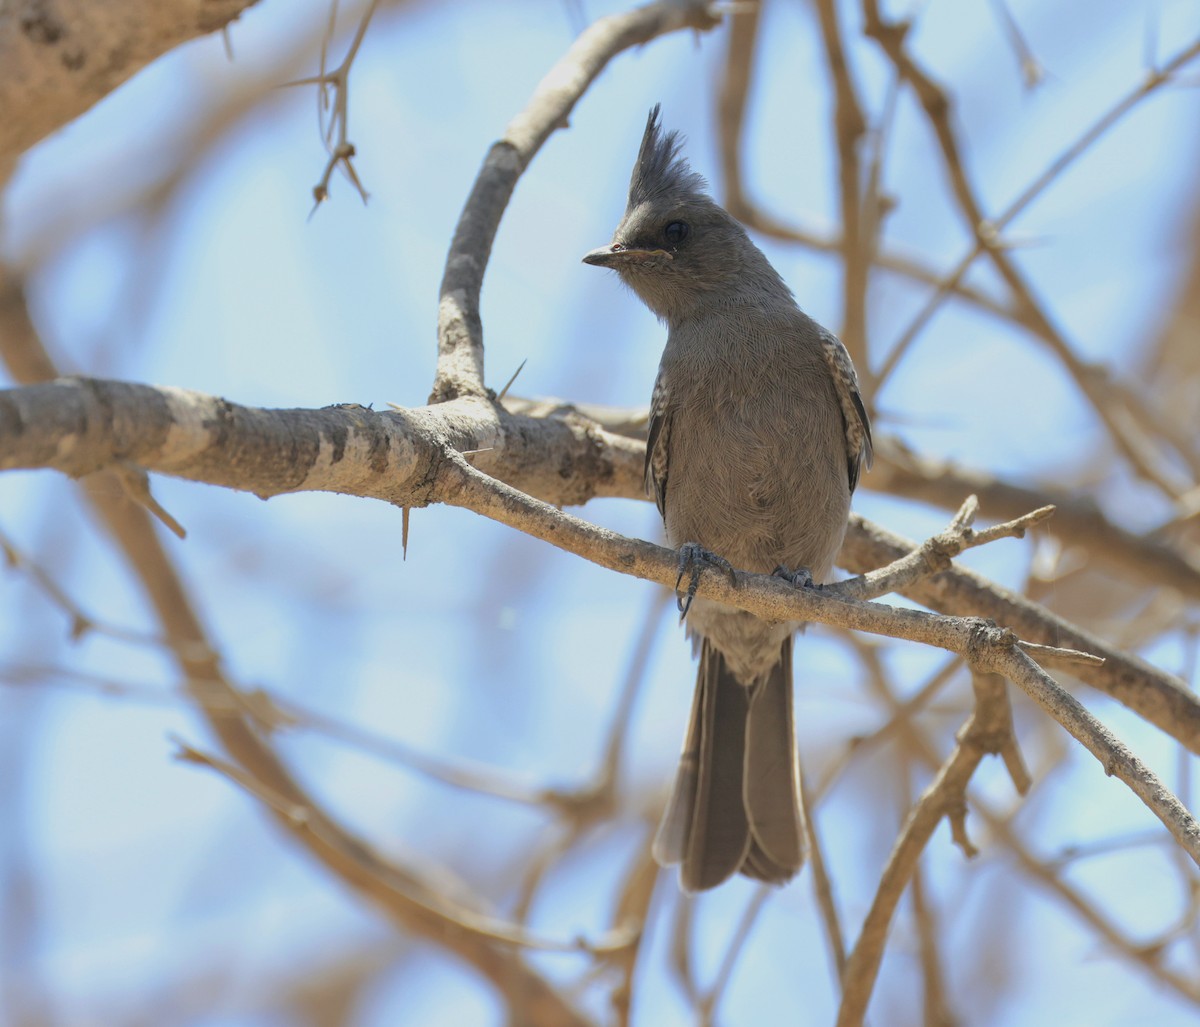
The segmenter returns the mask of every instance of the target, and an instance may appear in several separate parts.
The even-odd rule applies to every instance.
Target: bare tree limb
[[[1026,641],[1087,652],[1104,658],[1104,664],[1082,664],[1072,667],[1071,675],[1111,696],[1194,752],[1200,755],[1200,703],[1183,681],[1068,621],[1036,603],[999,586],[973,571],[956,566],[903,587],[902,594],[931,609],[957,613],[968,611],[1006,625]],[[839,558],[840,565],[853,572],[868,572],[913,551],[915,544],[852,513],[846,540]]]
[[[76,478],[126,461],[149,470],[252,492],[264,498],[289,492],[315,490],[368,496],[404,506],[425,506],[446,446],[462,451],[478,451],[477,464],[556,504],[575,505],[595,496],[640,494],[644,446],[608,433],[577,416],[542,420],[504,414],[499,420],[491,403],[476,396],[414,410],[378,412],[353,404],[318,409],[264,410],[185,390],[74,377],[0,392],[0,468],[51,466]]]
[[[1033,287],[1000,243],[999,228],[1011,220],[1072,162],[1140,101],[1170,80],[1186,65],[1200,56],[1200,39],[1192,42],[1164,63],[1086,131],[995,221],[986,217],[976,189],[969,178],[955,130],[951,124],[949,95],[912,56],[905,43],[911,22],[887,20],[880,12],[878,0],[862,0],[865,34],[878,44],[902,80],[912,88],[938,141],[950,189],[975,243],[918,318],[917,327],[927,318],[979,255],[986,255],[1009,288],[1022,317],[1036,336],[1044,341],[1072,376],[1137,474],[1160,487],[1169,497],[1177,498],[1185,488],[1156,447],[1155,420],[1149,413],[1152,406],[1127,385],[1114,389],[1104,370],[1083,362],[1034,294]],[[1176,437],[1167,439],[1190,465],[1197,466],[1193,440]],[[916,333],[910,328],[896,348],[900,351]]]
[[[484,394],[483,339],[479,305],[483,276],[500,220],[518,179],[553,130],[564,126],[576,102],[605,66],[617,53],[670,32],[686,28],[703,31],[720,24],[710,0],[662,0],[596,21],[585,31],[539,84],[524,111],[513,119],[502,138],[491,146],[459,220],[449,252],[440,291],[437,371],[430,402]]]
[[[589,1021],[569,1005],[549,983],[532,969],[508,946],[497,944],[412,901],[412,896],[436,891],[422,875],[384,860],[368,846],[344,830],[309,797],[248,718],[229,713],[229,709],[245,709],[245,697],[224,674],[219,657],[167,552],[163,548],[144,508],[131,503],[106,475],[93,475],[84,484],[88,499],[136,576],[156,614],[180,672],[207,717],[209,725],[238,765],[285,803],[307,811],[303,825],[282,814],[276,820],[332,873],[405,928],[447,947],[505,994],[519,997],[528,1022],[543,1027],[586,1027]],[[9,292],[0,308],[4,331],[0,331],[0,353],[17,379],[35,381],[40,372],[54,373],[54,367],[32,325],[19,295]],[[228,709],[219,712],[206,706],[215,691],[228,696]],[[0,430],[0,438],[8,439],[12,424]]]
[[[771,238],[833,255],[842,254],[852,245],[844,231],[839,235],[821,234],[786,222],[758,207],[749,197],[742,176],[742,131],[749,92],[761,5],[752,3],[741,6],[731,21],[728,50],[718,91],[718,130],[724,194],[723,203],[727,210],[749,228]],[[947,276],[911,254],[893,251],[876,252],[872,251],[873,265],[894,275],[937,288],[947,281]],[[950,286],[954,297],[1002,319],[1021,325],[1019,310],[1002,300],[959,279]],[[859,366],[860,375],[869,375],[869,366],[864,361]]]
[[[835,101],[834,124],[838,158],[838,180],[841,214],[843,269],[843,316],[841,336],[857,366],[867,368],[867,339],[866,302],[873,241],[866,236],[866,226],[877,222],[864,216],[859,144],[866,130],[866,123],[843,43],[836,3],[832,0],[817,0],[816,4]]]
[[[866,488],[918,500],[947,509],[954,509],[965,493],[978,494],[982,505],[992,516],[1013,517],[1040,506],[1053,505],[1057,512],[1045,529],[1068,546],[1086,547],[1090,559],[1120,571],[1125,576],[1158,587],[1173,587],[1189,598],[1200,601],[1200,565],[1175,546],[1162,539],[1136,535],[1112,523],[1093,499],[1060,489],[1024,486],[1010,483],[986,472],[966,467],[959,464],[914,453],[891,435],[877,439],[875,465],[863,483]]]
[[[129,0],[57,0],[53,5],[40,0],[15,0],[0,10],[0,111],[0,167],[80,115],[152,61],[189,40],[223,29],[253,4],[254,0]]]
[[[921,642],[964,655],[975,669],[1001,674],[1017,684],[1098,758],[1106,772],[1124,781],[1166,827],[1195,862],[1200,866],[1200,829],[1185,808],[1141,761],[1021,650],[1015,634],[974,618],[951,618],[844,598],[871,590],[859,580],[813,589],[797,591],[771,576],[735,572],[731,577],[711,566],[700,574],[697,594],[745,610],[765,619],[814,621]],[[645,542],[627,539],[566,514],[482,474],[458,454],[449,454],[439,498],[454,505],[464,506],[607,568],[671,586],[677,579],[677,554]]]
[[[1158,588],[1165,584],[1191,599],[1200,600],[1200,561],[1157,532],[1139,536],[1113,523],[1094,499],[1059,488],[1016,484],[985,471],[914,452],[897,437],[884,434],[875,439],[875,464],[861,484],[869,490],[913,499],[949,510],[957,510],[965,495],[974,494],[991,517],[1015,518],[1043,506],[1055,506],[1055,516],[1044,524],[1044,530],[1069,546],[1084,546],[1090,559],[1118,570],[1124,575]],[[613,433],[645,440],[649,408],[623,408],[546,398],[535,399],[508,397],[503,405],[511,412],[543,417],[577,414]]]
[[[642,496],[643,446],[570,417],[545,420],[505,418],[498,427],[485,400],[468,398],[400,413],[376,413],[357,406],[291,411],[264,411],[181,390],[79,379],[0,391],[0,468],[52,467],[76,476],[126,460],[151,470],[270,495],[312,488],[372,497],[408,507],[437,501],[438,484],[449,469],[446,446],[488,450],[474,458],[480,468],[505,477],[555,505],[579,504],[594,495]],[[1112,646],[1028,600],[1008,592],[958,566],[929,577],[917,578],[900,588],[909,597],[945,613],[986,615],[1012,628],[1026,641],[1103,656],[1104,665],[1073,667],[1072,674],[1117,699],[1196,752],[1200,752],[1200,703],[1176,678]],[[840,561],[850,571],[869,572],[910,554],[914,545],[853,515]],[[556,511],[540,520],[546,538],[554,537]],[[654,579],[670,586],[675,577],[666,575]],[[612,569],[630,570],[618,560]]]
[[[892,918],[901,896],[916,871],[919,858],[941,819],[964,805],[967,785],[982,759],[996,750],[997,737],[1009,728],[1005,710],[993,704],[993,697],[977,696],[976,709],[959,734],[956,746],[907,818],[890,856],[869,912],[848,959],[842,1000],[837,1020],[838,1027],[853,1027],[863,1022],[883,954]]]
[[[550,952],[608,954],[623,951],[635,941],[638,932],[623,924],[617,924],[607,936],[595,942],[580,939],[563,941],[537,936],[516,925],[509,924],[470,908],[427,886],[415,887],[401,875],[396,875],[394,879],[412,905],[445,922],[447,929],[457,928],[477,936],[482,940],[510,946]],[[242,767],[176,739],[179,759],[211,768],[261,802],[299,834],[310,833],[315,839],[308,844],[314,848],[340,847],[345,843],[339,832],[328,834],[329,822],[310,806],[275,791]],[[362,853],[354,857],[362,860]]]

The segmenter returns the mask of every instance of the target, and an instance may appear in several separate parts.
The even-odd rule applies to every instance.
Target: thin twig
[[[1032,51],[1017,21],[1005,0],[990,0],[991,5],[999,21],[1012,50],[1017,57],[1025,87],[1032,90],[1045,79],[1045,69]]]
[[[816,898],[826,945],[839,983],[844,979],[846,959],[844,935],[837,909],[833,881],[829,873],[818,828],[814,798],[807,790],[805,774],[801,765],[799,776],[801,804],[805,812],[805,827],[808,841],[809,861],[812,871],[814,894]]]
[[[329,158],[318,182],[313,188],[314,205],[309,217],[329,197],[329,183],[334,170],[340,165],[365,204],[369,197],[353,166],[356,149],[348,137],[349,82],[350,72],[380,0],[369,0],[346,54],[339,66],[330,72],[326,70],[327,45],[335,30],[338,3],[331,3],[328,30],[322,41],[318,74],[289,82],[284,86],[318,85],[318,111],[322,140],[329,154]],[[328,90],[331,86],[334,93],[331,118],[326,124],[325,113],[329,108]]]

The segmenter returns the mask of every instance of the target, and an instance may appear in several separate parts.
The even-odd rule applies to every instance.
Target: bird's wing
[[[861,397],[857,375],[849,354],[842,342],[830,332],[821,329],[822,352],[832,377],[842,413],[845,431],[850,491],[854,490],[858,482],[860,472],[864,467],[869,470],[873,461],[873,451],[870,422]]]
[[[668,471],[668,450],[671,424],[668,390],[661,373],[655,384],[652,396],[648,432],[644,477],[647,494],[653,497],[661,514],[665,517],[665,505]]]

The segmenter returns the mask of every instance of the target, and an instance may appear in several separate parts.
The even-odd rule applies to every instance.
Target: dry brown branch
[[[1123,780],[1157,817],[1200,866],[1200,829],[1187,811],[1153,773],[1114,736],[1019,649],[1017,635],[971,617],[951,618],[844,598],[843,584],[851,595],[870,594],[870,586],[858,580],[800,592],[789,588],[776,578],[735,572],[731,577],[712,567],[700,574],[698,594],[772,620],[814,621],[921,642],[963,655],[979,671],[1001,674],[1022,688],[1099,759],[1106,772]],[[457,454],[447,454],[447,472],[439,498],[454,505],[460,505],[611,569],[671,586],[677,577],[677,555],[648,543],[623,538],[557,510],[479,472]],[[899,576],[885,571],[879,579],[893,581]],[[910,570],[915,581],[918,568]]]
[[[495,425],[490,406],[469,400],[388,414],[350,405],[311,410],[273,411],[244,407],[191,391],[72,378],[39,387],[0,392],[0,423],[21,426],[21,434],[6,433],[0,463],[5,468],[50,466],[76,477],[124,460],[155,471],[269,495],[305,490],[348,492],[412,506],[423,505],[418,486],[444,439],[459,450],[479,450],[478,467],[558,506],[584,502],[590,495],[642,497],[642,448],[628,441],[644,433],[644,412],[509,398],[515,419]],[[1170,545],[1122,531],[1086,500],[1016,486],[942,462],[914,456],[885,438],[878,444],[879,468],[867,478],[871,487],[945,506],[960,503],[964,490],[977,492],[988,510],[1010,517],[1050,501],[1061,506],[1048,527],[1100,559],[1160,583],[1165,581],[1190,596],[1200,596],[1200,569]],[[553,471],[544,465],[559,460]]]
[[[790,224],[760,209],[747,195],[742,176],[742,134],[759,20],[760,4],[746,4],[731,21],[729,44],[718,91],[718,128],[725,208],[749,228],[771,238],[828,254],[843,254],[852,244],[844,232],[839,236],[828,236]],[[893,251],[875,252],[872,248],[871,258],[873,265],[896,276],[937,288],[947,277],[914,255]],[[1019,323],[1021,313],[1003,300],[959,280],[951,288],[954,297],[1005,320]],[[869,365],[857,352],[853,354],[862,376],[870,377]],[[880,198],[867,195],[878,202]]]
[[[986,755],[997,752],[1011,726],[1006,704],[997,702],[996,693],[990,692],[977,693],[975,711],[959,733],[956,746],[909,815],[889,859],[865,922],[848,960],[842,1001],[837,1020],[839,1027],[849,1027],[863,1022],[885,946],[893,914],[900,898],[916,870],[919,857],[942,817],[960,815],[966,801],[966,788],[978,765]]]
[[[659,868],[652,857],[650,843],[652,836],[648,831],[644,843],[637,855],[635,864],[627,876],[614,910],[612,920],[612,925],[640,925],[636,939],[622,951],[613,954],[610,958],[620,972],[619,982],[613,988],[610,1001],[620,1027],[629,1027],[633,993],[634,972],[641,952],[641,944],[645,937],[645,926],[648,920],[656,884],[660,878]]]
[[[700,1000],[700,990],[693,965],[693,950],[692,941],[695,907],[694,897],[680,892],[675,898],[674,915],[671,926],[669,970],[692,1008],[698,1007]]]
[[[905,586],[926,576],[948,569],[954,557],[967,549],[1003,538],[1022,538],[1026,529],[1053,516],[1054,507],[1042,507],[1012,520],[981,531],[975,531],[972,526],[979,509],[978,498],[971,494],[962,505],[946,530],[925,541],[922,545],[884,567],[864,573],[857,578],[838,583],[837,588],[840,594],[856,598],[871,598],[902,590]]]
[[[377,497],[405,507],[452,499],[462,478],[453,451],[443,451],[438,442],[487,451],[474,458],[479,467],[513,481],[556,504],[580,503],[591,495],[641,495],[642,446],[570,418],[541,421],[511,419],[495,430],[485,401],[468,398],[404,413],[376,413],[357,406],[291,411],[263,411],[184,391],[78,379],[0,392],[0,467],[50,467],[81,475],[123,460],[154,470],[271,495],[309,488]],[[894,574],[888,582],[923,604],[948,613],[985,615],[1011,627],[1024,641],[1082,651],[1104,658],[1105,665],[1073,667],[1074,675],[1114,697],[1195,751],[1200,751],[1200,703],[1178,680],[1037,606],[957,567],[924,580],[914,573],[925,559],[909,558],[914,578],[901,588]],[[912,545],[854,516],[840,561],[849,571],[872,571],[911,553]],[[592,528],[545,506],[532,519],[548,541],[560,536],[563,523]],[[515,512],[480,485],[486,478],[475,479],[474,498],[496,514]],[[604,565],[629,573],[631,565],[622,557]],[[577,539],[584,551],[594,551],[591,535]],[[834,586],[867,597],[860,584]],[[614,543],[615,537],[599,536],[598,546]],[[669,586],[674,574],[653,578]],[[528,531],[519,515],[510,524]],[[823,619],[800,612],[801,619]]]
[[[545,420],[506,416],[498,422],[491,405],[477,397],[401,412],[377,412],[352,404],[309,410],[262,410],[185,390],[76,378],[0,392],[0,467],[52,466],[76,478],[124,461],[149,470],[252,492],[263,497],[306,489],[365,495],[408,507],[427,505],[429,483],[436,478],[443,448],[480,451],[475,463],[556,504],[579,504],[594,495],[629,495],[640,480],[644,448],[632,441],[603,432],[577,417]]]
[[[876,463],[863,484],[869,489],[909,498],[952,510],[968,492],[978,495],[983,507],[994,516],[1013,517],[1040,506],[1053,505],[1057,511],[1045,529],[1068,545],[1086,548],[1089,561],[1109,566],[1126,576],[1153,586],[1170,586],[1191,599],[1200,599],[1200,563],[1163,539],[1136,535],[1112,523],[1093,499],[1063,490],[1020,486],[952,462],[914,453],[893,437],[882,436],[875,446]]]
[[[180,195],[181,189],[207,167],[219,149],[261,111],[281,83],[297,79],[311,66],[324,34],[317,25],[274,53],[272,60],[237,70],[246,72],[225,86],[195,118],[178,127],[182,133],[152,167],[143,168],[144,175],[107,181],[104,193],[86,194],[70,193],[55,198],[53,209],[43,212],[46,219],[36,238],[23,247],[11,267],[0,266],[0,307],[9,291],[20,286],[15,269],[44,267],[80,238],[105,225],[127,219],[139,222],[156,222]],[[156,282],[141,280],[146,292],[152,295]],[[77,370],[60,363],[59,373]],[[152,262],[146,262],[150,276],[156,271]]]
[[[913,907],[913,918],[916,927],[922,972],[924,1021],[925,1027],[952,1027],[960,1021],[951,1011],[942,968],[942,959],[938,944],[939,933],[934,911],[926,894],[925,877],[918,863],[911,885],[911,895]]]
[[[904,587],[901,593],[926,607],[948,613],[971,612],[1005,625],[1026,641],[1087,652],[1105,658],[1103,665],[1083,664],[1071,667],[1072,676],[1111,696],[1196,753],[1200,753],[1200,703],[1183,681],[1072,623],[1032,601],[1001,588],[972,571],[957,566]],[[849,571],[861,573],[877,568],[911,551],[916,544],[852,514],[850,528],[838,562]]]
[[[925,876],[919,864],[912,878],[912,918],[917,927],[917,937],[923,986],[922,997],[926,1027],[954,1027],[960,1018],[952,1013],[946,988],[946,976],[942,971],[942,955],[938,947],[938,930],[937,918],[925,890]]]
[[[837,909],[833,880],[829,872],[820,833],[817,827],[815,798],[808,790],[804,771],[800,766],[799,775],[801,806],[806,812],[805,823],[813,885],[826,945],[829,952],[836,978],[840,984],[844,977],[846,960],[844,935]]]
[[[349,104],[349,74],[380,0],[369,0],[345,55],[338,67],[330,71],[325,68],[328,41],[333,35],[335,27],[336,4],[330,7],[330,24],[321,48],[321,66],[317,75],[293,81],[289,85],[318,85],[318,109],[322,135],[329,157],[317,185],[313,187],[314,209],[328,198],[330,179],[335,169],[340,166],[366,204],[368,195],[353,166],[355,148],[348,138]],[[329,89],[333,90],[332,116],[326,124],[325,117],[330,108]]]
[[[1136,472],[1174,498],[1188,488],[1174,476],[1156,447],[1150,403],[1136,396],[1128,384],[1114,390],[1104,370],[1085,364],[1035,296],[1033,288],[1001,244],[999,232],[1074,161],[1140,101],[1167,82],[1200,54],[1200,39],[1180,50],[1088,129],[995,220],[987,217],[968,174],[951,117],[948,93],[917,63],[905,44],[910,23],[888,21],[882,17],[877,0],[862,0],[865,34],[879,45],[901,79],[913,90],[936,137],[953,196],[975,241],[973,249],[964,257],[898,344],[892,355],[895,359],[979,255],[987,255],[1009,288],[1020,312],[1035,336],[1043,340],[1064,364]],[[1195,467],[1194,442],[1175,439],[1183,456]]]
[[[328,476],[320,480],[339,481],[347,470],[344,454],[353,450],[374,469],[373,484],[390,501],[408,506],[441,501],[467,507],[607,567],[671,586],[675,579],[675,555],[659,547],[618,537],[563,513],[480,472],[453,450],[430,454],[426,463],[415,460],[410,449],[403,451],[404,463],[410,470],[400,483],[388,479],[378,467],[387,467],[387,458],[370,463],[371,453],[383,454],[383,447],[369,444],[369,434],[381,417],[359,408],[291,413],[304,420],[315,417],[349,417],[358,437],[342,435],[343,461],[332,461],[333,450],[320,444],[323,432],[312,429],[310,454],[300,463],[311,468],[308,475],[299,474],[293,465],[290,483],[269,477],[264,479],[264,493],[312,486],[313,476]],[[848,607],[840,596],[869,598],[894,588],[906,589],[929,570],[926,556],[914,557],[909,547],[895,566],[870,577],[827,587],[821,597],[824,601],[838,597],[842,605],[822,609],[811,594],[789,590],[778,581],[756,592],[762,601],[749,603],[750,594],[742,588],[740,574],[737,589],[714,572],[702,576],[702,594],[774,619],[814,620],[925,642],[966,656],[973,647],[968,619],[938,618],[908,610],[887,610],[860,603]],[[30,390],[12,390],[0,396],[0,422],[25,427],[36,410],[58,409],[46,402],[21,405],[37,389],[72,390],[76,403],[95,386],[84,382],[84,387],[55,383]],[[1047,618],[1030,603],[1024,612],[1033,616],[1043,632],[1025,639],[1060,648],[1048,634]],[[1147,704],[1145,688],[1132,689],[1118,680],[1112,690],[1117,699],[1127,695],[1135,709]],[[1172,696],[1181,714],[1195,708],[1195,702],[1178,689]],[[264,448],[264,456],[286,470],[288,461],[281,458],[279,443]],[[1026,675],[1024,664],[1005,662],[1003,667],[1021,667],[1022,679],[1048,696],[1039,678]],[[988,645],[1010,651],[1018,638],[996,635]],[[110,385],[109,399],[132,389],[158,394],[147,387]],[[1178,818],[1164,809],[1158,813],[1182,838]],[[146,464],[141,454],[121,451],[118,447],[115,458]],[[43,445],[39,457],[47,464],[63,451],[56,445],[52,451]],[[1105,646],[1089,647],[1086,643],[1077,648],[1108,658]],[[1084,723],[1073,708],[1063,707],[1079,731]],[[1081,668],[1080,675],[1093,674],[1098,681],[1106,667]],[[996,589],[982,588],[994,603],[1005,604]],[[1116,764],[1105,755],[1104,764],[1125,766],[1122,753],[1115,755]],[[1175,722],[1168,729],[1177,737],[1188,727]],[[229,483],[229,468],[217,468],[222,483]],[[403,491],[405,483],[419,487],[419,497]],[[221,436],[222,419],[214,415],[212,428]],[[1140,780],[1140,769],[1129,768],[1129,781]],[[164,434],[160,447],[175,455]],[[292,453],[297,452],[296,434],[289,434]],[[1002,666],[979,663],[982,669],[1002,670]],[[159,416],[163,424],[172,422],[164,410]],[[0,456],[0,466],[12,466],[9,458]],[[115,428],[120,426],[120,419],[106,418]],[[1094,743],[1107,753],[1108,741]],[[1143,790],[1138,792],[1144,799],[1152,790]],[[1125,671],[1132,661],[1124,656]],[[225,431],[227,446],[232,437]],[[170,395],[159,402],[165,406]]]
[[[575,952],[602,955],[619,952],[630,946],[637,936],[638,928],[619,924],[606,936],[594,941],[579,938],[566,941],[540,937],[519,926],[496,919],[451,898],[451,889],[432,887],[433,881],[420,881],[416,874],[394,874],[392,878],[393,886],[402,892],[406,903],[443,923],[443,930],[466,932],[482,940],[516,948],[563,953]],[[345,844],[340,831],[331,831],[327,819],[312,807],[274,790],[238,765],[196,748],[177,739],[178,758],[212,769],[265,805],[297,834],[312,834],[311,849],[340,848]],[[371,865],[381,866],[385,860],[372,854],[363,846],[363,852],[347,854],[363,863],[365,872],[374,872]]]
[[[840,335],[858,367],[868,367],[866,305],[871,252],[874,248],[874,240],[867,237],[867,224],[876,225],[876,220],[864,218],[863,178],[859,156],[859,144],[866,130],[866,122],[848,62],[834,0],[819,0],[816,4],[835,101],[834,123],[838,160],[838,181],[841,215],[843,271],[843,317]]]
[[[1148,950],[1107,917],[1079,890],[1064,880],[1049,863],[1038,858],[1023,841],[1007,816],[1001,813],[987,800],[974,796],[970,801],[971,808],[985,825],[990,836],[1012,853],[1020,869],[1033,881],[1066,906],[1117,953],[1186,1000],[1200,1005],[1200,989],[1192,978],[1165,964],[1161,950]],[[927,734],[919,729],[888,685],[884,684],[879,694],[893,714],[893,721],[924,765],[933,770],[939,766],[939,758]]]

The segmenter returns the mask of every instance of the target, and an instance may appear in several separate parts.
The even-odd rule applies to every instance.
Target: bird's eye
[[[664,238],[668,245],[677,246],[687,237],[689,231],[689,227],[687,223],[680,221],[673,221],[666,225],[664,232]]]

